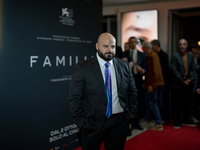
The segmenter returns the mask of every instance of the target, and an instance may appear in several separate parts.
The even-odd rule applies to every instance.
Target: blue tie
[[[105,69],[105,85],[107,96],[108,103],[107,107],[106,116],[108,119],[112,114],[112,89],[111,80],[111,76],[109,68],[108,68],[110,64],[108,62],[106,63],[105,64],[106,68]]]

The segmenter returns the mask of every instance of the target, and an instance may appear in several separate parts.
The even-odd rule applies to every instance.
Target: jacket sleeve
[[[146,60],[146,56],[147,55],[143,54],[143,64],[142,68],[144,69],[144,73],[143,73],[144,75],[147,71],[147,65]]]
[[[157,57],[157,53],[155,57],[154,55],[153,62],[153,68],[155,76],[155,84],[154,85],[156,89],[159,85],[164,85],[164,83],[162,71],[160,63],[160,60],[158,56]]]
[[[197,66],[197,88],[200,88],[200,62]]]
[[[130,118],[132,119],[131,122],[133,123],[135,118],[136,118],[137,102],[137,91],[134,79],[131,71],[129,67],[129,82],[128,97],[128,108],[130,112],[133,117]]]
[[[193,81],[194,80],[196,80],[196,69],[195,64],[194,57],[195,56],[191,55],[192,59],[191,68],[192,74],[190,79]]]
[[[75,122],[78,126],[80,129],[83,125],[84,120],[83,113],[83,102],[82,104],[83,98],[83,94],[85,85],[84,76],[81,70],[81,68],[79,64],[77,64],[75,68],[75,70],[73,74],[72,79],[70,83],[69,94],[68,98],[71,112],[72,112],[72,116]]]
[[[172,74],[180,84],[183,84],[184,81],[179,72],[177,69],[178,68],[177,65],[177,58],[173,55],[170,63],[171,67],[171,72]]]

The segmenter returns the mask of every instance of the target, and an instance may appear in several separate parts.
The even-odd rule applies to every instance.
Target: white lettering
[[[69,56],[69,65],[72,66],[72,56]]]
[[[30,67],[33,67],[33,63],[36,63],[38,61],[32,59],[38,59],[38,56],[30,56]]]
[[[78,56],[76,56],[76,60],[75,64],[79,63],[78,62]]]
[[[83,59],[83,60],[87,60],[88,57],[87,56],[83,56],[79,59],[79,56],[72,56],[74,57],[70,56],[57,56],[53,59],[56,59],[54,60],[55,64],[54,64],[57,68],[59,65],[63,66],[67,66],[65,65],[71,66],[78,63],[79,60]],[[30,66],[31,68],[36,66],[34,65],[38,63],[42,61],[39,61],[39,56],[30,56]],[[43,62],[42,63],[44,64],[39,64],[44,66],[42,67],[52,67],[52,62],[51,64],[52,57],[50,61],[50,57],[49,56],[45,56],[45,58]],[[70,60],[66,60],[66,57],[70,58],[68,59]],[[65,63],[68,62],[68,64]],[[41,60],[41,57],[40,58]]]
[[[60,134],[59,130],[54,130],[56,131],[52,131],[51,130],[50,135],[53,136],[57,134]]]
[[[58,134],[60,135],[54,136],[49,138],[49,142],[52,142],[62,139],[62,134]]]
[[[63,133],[63,137],[67,137],[68,135],[67,131],[66,133]]]
[[[47,64],[48,65],[51,67],[51,63],[50,60],[48,56],[47,55],[44,61],[43,66],[44,68]]]
[[[65,57],[64,55],[60,61],[60,59],[57,55],[56,58],[56,66],[58,66],[58,63],[61,64],[63,63],[63,66],[65,66]]]
[[[75,130],[70,130],[69,133],[69,135],[74,135],[72,134],[78,133],[78,129],[73,129]]]

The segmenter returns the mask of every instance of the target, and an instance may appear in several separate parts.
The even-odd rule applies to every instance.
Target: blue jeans
[[[146,94],[145,100],[146,106],[146,115],[145,120],[149,122],[151,121],[151,113],[153,113],[156,121],[156,124],[160,125],[162,124],[161,117],[157,102],[157,89],[153,89],[153,90],[150,94],[147,89]]]
[[[162,120],[163,119],[166,119],[167,118],[167,114],[166,111],[167,113],[166,108],[166,99],[168,98],[167,95],[168,95],[167,91],[167,87],[164,85],[162,86],[158,86],[158,104],[161,115]]]

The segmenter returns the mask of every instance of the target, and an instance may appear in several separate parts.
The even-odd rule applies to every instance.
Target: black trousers
[[[144,91],[143,87],[143,83],[142,76],[139,74],[134,75],[134,74],[132,71],[134,78],[137,90],[137,97],[138,95],[137,102],[137,108],[136,115],[135,124],[138,125],[139,125],[141,114],[140,116],[141,109],[142,111],[145,107],[145,105],[142,105],[142,102],[146,101],[144,100],[145,98],[143,95],[143,89]]]
[[[197,94],[196,90],[195,92],[195,96],[193,106],[193,116],[194,116],[198,119],[200,119],[200,108],[199,110],[200,102],[200,94]]]
[[[128,127],[128,122],[124,115],[124,113],[119,113],[121,114],[115,114],[113,115],[109,118],[107,119],[106,117],[104,124],[97,134],[91,139],[87,137],[87,131],[86,129],[82,129],[81,132],[81,138],[82,150],[99,150],[101,146],[102,142],[104,142],[105,150],[123,150],[125,145],[127,135]]]
[[[174,105],[174,111],[176,119],[176,120],[181,121],[181,115],[183,115],[182,121],[187,121],[191,115],[191,111],[193,98],[192,88],[194,86],[191,84],[187,86],[183,86],[182,88],[176,89],[172,89],[172,98]]]

